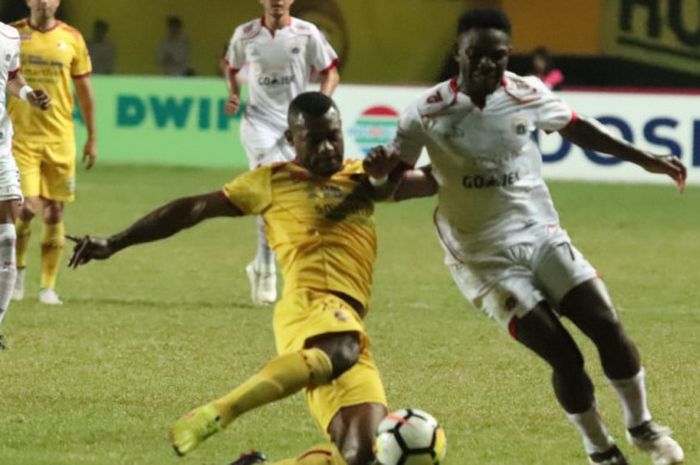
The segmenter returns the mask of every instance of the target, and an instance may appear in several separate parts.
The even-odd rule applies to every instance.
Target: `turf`
[[[99,465],[227,464],[241,452],[255,447],[278,459],[295,455],[322,439],[300,395],[253,412],[185,458],[177,459],[165,441],[166,428],[186,410],[229,390],[274,354],[270,324],[271,310],[250,307],[244,267],[254,251],[254,222],[247,219],[213,220],[169,240],[124,251],[108,262],[92,264],[78,271],[63,271],[58,283],[66,305],[50,308],[36,304],[39,225],[35,227],[27,280],[27,299],[12,305],[3,327],[12,349],[0,354],[0,465]],[[378,206],[379,258],[368,326],[392,407],[414,406],[430,411],[444,423],[448,436],[448,464],[553,465],[585,463],[580,440],[550,394],[548,369],[464,301],[446,273],[432,227],[433,199]],[[700,246],[699,188],[690,188],[682,197],[669,186],[604,185],[552,182],[551,188],[564,224],[577,245],[605,276],[625,325],[641,349],[647,371],[651,408],[661,422],[672,425],[690,463],[700,463],[700,412],[697,395],[700,316],[697,311]],[[234,174],[226,171],[102,166],[79,177],[79,199],[67,212],[67,231],[103,235],[117,231],[160,203],[177,196],[214,190]],[[620,409],[600,370],[593,346],[576,333],[585,353],[607,424],[635,465],[650,462],[624,443]]]

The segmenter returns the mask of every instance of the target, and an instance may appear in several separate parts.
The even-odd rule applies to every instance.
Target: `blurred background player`
[[[34,107],[46,110],[50,103],[50,97],[42,90],[34,90],[28,86],[20,73],[20,36],[18,31],[12,27],[0,22],[0,47],[5,57],[0,62],[0,327],[7,312],[14,287],[17,273],[15,259],[16,234],[14,224],[18,214],[22,197],[17,167],[12,154],[12,139],[13,131],[12,124],[6,110],[5,100],[6,92],[27,102]],[[0,350],[6,348],[2,333],[0,335]]]
[[[92,35],[87,42],[87,46],[89,51],[93,70],[93,74],[114,74],[116,55],[116,48],[108,36],[110,27],[108,23],[101,19],[94,21]]]
[[[578,116],[537,78],[525,78],[505,71],[511,49],[511,27],[509,19],[500,10],[475,9],[460,19],[455,54],[459,67],[459,77],[431,88],[403,112],[394,145],[404,163],[414,165],[424,147],[428,150],[440,202],[434,219],[452,277],[466,298],[506,328],[515,339],[551,365],[554,391],[569,420],[579,429],[591,464],[624,465],[628,463],[603,424],[597,408],[593,384],[585,370],[582,353],[558,316],[566,316],[597,346],[603,370],[621,401],[629,442],[650,455],[654,465],[679,464],[685,455],[667,428],[656,425],[647,406],[644,374],[637,348],[624,331],[602,280],[559,225],[559,218],[541,174],[542,155],[530,136],[533,130],[558,131],[565,138],[583,148],[609,154],[634,163],[653,173],[668,175],[683,189],[688,172],[682,162],[673,156],[659,156],[641,150],[606,131],[597,121]]]
[[[370,465],[374,459],[372,449],[376,428],[387,413],[383,386],[371,354],[363,322],[369,300],[376,249],[376,237],[373,219],[373,189],[367,182],[360,161],[343,161],[344,143],[339,110],[330,98],[318,92],[308,92],[298,96],[290,106],[288,140],[296,150],[295,162],[261,166],[240,176],[225,186],[222,191],[176,200],[147,215],[122,232],[105,239],[86,237],[78,240],[70,264],[75,268],[94,259],[104,259],[129,246],[165,238],[209,218],[222,216],[263,215],[269,227],[270,243],[279,254],[285,277],[285,293],[276,307],[273,320],[278,356],[267,363],[260,371],[226,396],[195,409],[181,418],[171,430],[171,441],[178,454],[186,454],[247,411],[283,398],[304,389],[309,408],[324,433],[334,441],[316,446],[298,458],[274,463],[278,465]],[[263,462],[261,454],[249,454],[234,463],[243,465]],[[375,164],[388,163],[386,159],[375,156]]]
[[[537,77],[551,90],[559,90],[562,88],[564,81],[564,76],[562,72],[554,66],[553,59],[547,48],[540,46],[533,51],[532,60],[532,75]]]
[[[184,25],[182,19],[177,16],[169,16],[166,20],[166,35],[159,44],[156,55],[157,64],[161,67],[163,74],[170,76],[190,76],[195,74],[191,64],[191,46],[189,38],[184,34]]]
[[[64,243],[63,204],[74,200],[76,151],[73,118],[74,99],[71,90],[71,80],[74,84],[79,107],[88,132],[88,137],[83,149],[83,163],[88,170],[92,167],[97,156],[93,92],[90,78],[91,64],[87,48],[80,32],[55,18],[61,0],[27,0],[31,16],[14,24],[22,36],[21,53],[24,58],[23,73],[30,85],[44,88],[53,99],[49,111],[39,113],[21,98],[11,98],[8,107],[15,129],[13,153],[19,169],[22,191],[25,198],[17,223],[17,260],[18,274],[13,298],[20,301],[24,296],[24,286],[26,259],[30,237],[32,220],[38,212],[44,224],[44,231],[41,243],[41,288],[38,301],[45,304],[62,304],[55,290],[57,272]]]
[[[331,97],[339,81],[337,54],[314,24],[290,16],[290,8],[295,0],[259,0],[265,10],[262,17],[243,24],[237,27],[230,42],[227,55],[229,96],[226,105],[226,113],[233,115],[239,110],[241,88],[237,78],[238,72],[248,63],[248,100],[241,126],[241,137],[251,168],[294,159],[295,155],[293,149],[285,139],[284,134],[287,127],[287,113],[290,102],[307,87],[312,71],[320,72],[320,91]],[[254,304],[263,305],[274,303],[277,298],[275,257],[267,244],[264,221],[258,217],[258,245],[255,259],[247,265],[246,272],[251,284],[251,297]]]

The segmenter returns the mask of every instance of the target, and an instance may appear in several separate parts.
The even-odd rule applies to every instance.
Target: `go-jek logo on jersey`
[[[370,149],[378,145],[386,144],[392,141],[395,135],[398,124],[398,119],[399,113],[393,108],[386,106],[374,106],[364,110],[350,132],[363,153],[367,154]]]

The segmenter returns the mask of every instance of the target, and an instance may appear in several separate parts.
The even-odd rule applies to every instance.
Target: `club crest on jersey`
[[[525,135],[527,132],[528,124],[528,120],[523,117],[517,117],[512,120],[512,125],[514,132],[518,135]]]

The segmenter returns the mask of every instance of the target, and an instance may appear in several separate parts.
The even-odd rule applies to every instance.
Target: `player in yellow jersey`
[[[13,298],[20,301],[24,295],[24,277],[32,220],[36,213],[40,215],[45,226],[41,245],[41,286],[39,301],[46,304],[61,304],[60,300],[54,289],[64,240],[63,213],[64,203],[74,201],[76,151],[73,120],[73,96],[71,90],[71,80],[74,84],[79,107],[88,131],[88,139],[83,150],[83,162],[88,169],[93,166],[96,156],[96,135],[94,121],[94,100],[90,78],[91,65],[86,45],[80,32],[55,18],[61,0],[27,0],[31,16],[12,25],[20,32],[22,71],[30,86],[45,89],[54,101],[47,112],[39,112],[21,99],[11,98],[7,107],[15,128],[13,153],[20,172],[21,187],[25,200],[17,222],[17,260],[18,274]]]
[[[369,300],[376,249],[376,239],[373,218],[373,197],[384,195],[371,185],[360,161],[343,161],[343,132],[338,109],[330,98],[319,92],[308,92],[295,97],[290,106],[286,136],[297,154],[294,161],[259,167],[234,179],[220,191],[176,200],[150,213],[122,232],[105,239],[87,237],[71,239],[77,242],[70,266],[77,267],[95,259],[105,259],[128,246],[165,238],[209,218],[222,216],[263,215],[269,241],[282,266],[285,285],[282,298],[276,306],[273,321],[278,356],[270,361],[256,374],[225,396],[193,410],[176,422],[170,433],[170,440],[178,454],[186,454],[209,436],[217,432],[247,411],[304,390],[311,413],[329,439],[296,458],[279,461],[274,465],[370,465],[374,459],[372,445],[377,425],[387,412],[384,389],[369,349],[369,342],[363,322]],[[266,461],[260,453],[242,456],[235,465],[247,465]],[[388,164],[399,162],[388,158],[375,162]],[[367,170],[370,174],[378,168],[369,164]],[[410,183],[402,182],[401,187],[408,190]]]

